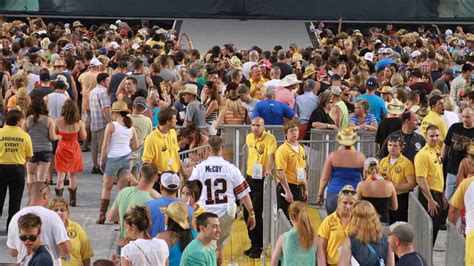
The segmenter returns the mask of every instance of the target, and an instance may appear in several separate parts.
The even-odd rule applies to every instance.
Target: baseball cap
[[[377,83],[377,79],[373,77],[372,77],[368,79],[367,82],[366,86],[368,90],[374,90],[376,89],[378,85]]]
[[[41,50],[41,47],[32,47],[28,49],[28,53],[30,54],[38,52]]]
[[[61,49],[66,50],[75,50],[75,48],[76,48],[74,44],[70,43],[67,44]]]
[[[421,52],[417,50],[416,50],[412,52],[411,55],[412,58],[415,58],[421,55]]]
[[[120,45],[116,42],[115,41],[111,42],[108,46],[108,48],[116,49],[120,47]]]
[[[90,62],[90,66],[97,67],[97,66],[101,66],[102,64],[97,58],[93,58]]]
[[[387,53],[387,49],[383,48],[380,48],[377,52],[377,54],[380,54],[378,55],[382,54],[386,54]]]
[[[377,166],[379,165],[379,161],[375,158],[374,157],[371,157],[367,158],[364,162],[364,169],[368,169],[369,167],[374,165]]]
[[[106,55],[107,53],[107,48],[103,47],[102,46],[99,50],[99,54],[102,55]]]
[[[118,63],[118,67],[121,68],[126,68],[128,65],[127,61],[119,61]]]
[[[374,56],[371,52],[366,52],[364,56],[364,59],[368,61],[373,62]]]
[[[332,86],[329,88],[331,92],[332,93],[337,96],[341,95],[342,91],[340,87],[338,86]]]
[[[317,77],[322,78],[327,77],[327,73],[326,70],[322,69],[317,72]]]
[[[412,243],[414,239],[414,230],[412,226],[408,223],[399,221],[400,222],[396,222],[389,226],[383,228],[382,230],[384,234],[388,235],[392,235],[396,236],[399,240],[405,243]]]
[[[142,105],[140,106],[145,107],[147,106],[147,102],[146,102],[145,98],[144,98],[140,96],[139,96],[135,98],[133,102],[133,106],[135,106]]]
[[[180,185],[180,179],[178,175],[176,173],[172,172],[163,172],[160,177],[160,184],[165,188],[171,190],[178,190],[178,189]]]

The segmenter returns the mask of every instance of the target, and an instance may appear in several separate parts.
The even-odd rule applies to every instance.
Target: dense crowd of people
[[[277,205],[292,223],[293,229],[279,237],[273,250],[271,265],[351,265],[428,265],[413,248],[414,230],[408,222],[408,195],[417,185],[419,200],[433,221],[433,245],[448,221],[457,224],[459,220],[466,239],[466,263],[474,263],[474,126],[473,122],[474,34],[458,26],[455,30],[421,26],[414,32],[393,27],[342,30],[342,20],[333,32],[321,21],[311,23],[317,47],[299,48],[295,43],[266,50],[259,47],[241,48],[229,43],[203,51],[194,50],[190,35],[157,27],[144,20],[140,26],[119,21],[86,27],[78,20],[72,23],[52,22],[45,24],[41,18],[8,21],[3,16],[0,20],[1,30],[0,81],[0,121],[0,207],[4,205],[7,188],[9,192],[7,228],[9,253],[22,265],[91,265],[94,252],[85,230],[69,217],[77,203],[83,201],[78,180],[84,171],[103,176],[97,225],[107,221],[120,223],[120,235],[114,257],[94,261],[95,265],[222,265],[224,247],[231,234],[241,203],[251,245],[244,253],[251,258],[261,258],[263,251],[263,185],[266,177],[277,180]],[[304,140],[311,140],[311,129],[337,132],[336,140],[340,147],[329,154],[319,177],[307,176],[309,163]],[[229,136],[225,125],[249,125],[251,130],[244,140],[248,151],[244,173],[228,161],[232,157],[223,144]],[[327,215],[315,232],[308,204],[308,181],[320,180],[317,204],[325,204]],[[368,158],[354,146],[361,132],[372,132],[378,147],[378,158]],[[92,157],[92,169],[84,169],[83,155]],[[26,186],[29,206],[21,208],[21,199]],[[284,131],[271,134],[266,125],[281,126]],[[119,192],[114,200],[110,195],[115,183]],[[180,158],[179,151],[188,151],[187,158]],[[66,186],[69,200],[64,199]]]

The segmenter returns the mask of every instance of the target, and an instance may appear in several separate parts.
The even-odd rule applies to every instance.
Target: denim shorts
[[[52,158],[52,152],[50,151],[36,151],[38,152],[34,152],[33,155],[29,160],[30,163],[47,162],[51,162]]]
[[[131,169],[132,152],[128,154],[120,157],[108,158],[106,162],[105,169],[105,176],[116,176],[120,173],[130,173]]]

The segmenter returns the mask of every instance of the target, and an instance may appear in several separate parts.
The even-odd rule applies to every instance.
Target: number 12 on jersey
[[[216,178],[213,183],[211,179],[206,179],[204,183],[205,183],[206,188],[207,192],[207,196],[206,205],[221,204],[226,203],[228,202],[228,198],[225,194],[227,190],[227,182],[225,179],[221,178]]]

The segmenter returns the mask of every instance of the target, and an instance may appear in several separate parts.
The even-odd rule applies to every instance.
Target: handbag
[[[376,256],[377,260],[379,261],[379,265],[381,266],[385,266],[385,263],[382,257],[381,259],[377,254],[375,250],[371,245],[367,243],[366,245],[368,248],[370,252],[371,253]]]

